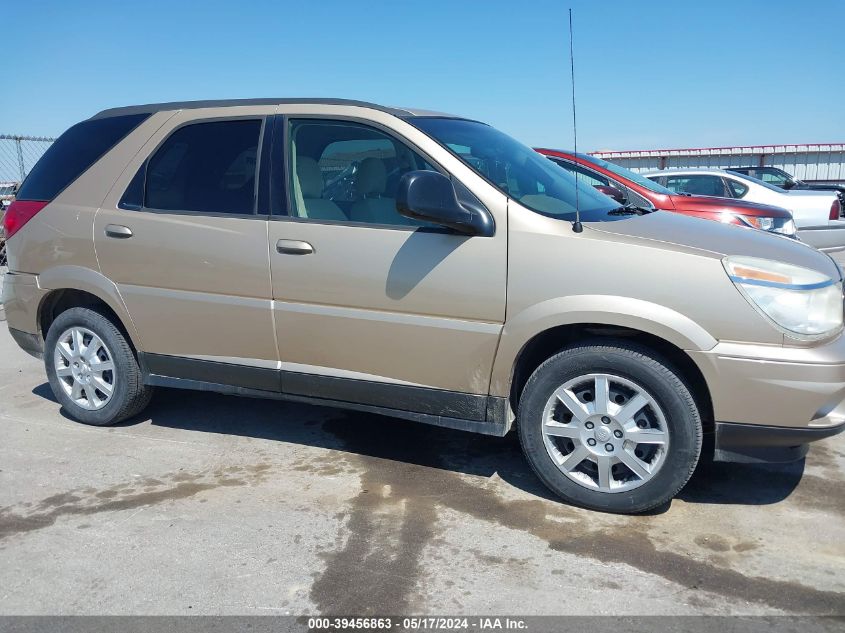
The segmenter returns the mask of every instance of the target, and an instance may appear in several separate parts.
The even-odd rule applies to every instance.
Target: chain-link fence
[[[20,184],[35,164],[49,147],[55,139],[48,137],[41,137],[5,134],[0,134],[0,205],[4,212],[14,195],[15,188]],[[4,270],[7,264],[6,259],[5,240],[0,226],[0,273]]]
[[[21,182],[34,165],[49,147],[55,139],[48,137],[42,137],[0,134],[0,182]]]

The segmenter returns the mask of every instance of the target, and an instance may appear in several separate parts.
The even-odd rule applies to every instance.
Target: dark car
[[[659,209],[696,217],[755,228],[795,238],[795,227],[791,213],[779,207],[753,203],[731,198],[677,193],[632,171],[590,155],[557,150],[534,148],[539,152],[586,183],[627,206],[644,208],[648,210]]]
[[[842,205],[845,209],[845,184],[807,183],[799,179],[795,178],[787,172],[779,168],[766,166],[768,167],[745,167],[729,168],[729,170],[756,178],[770,184],[786,190],[794,189],[803,190],[813,190],[836,191]]]

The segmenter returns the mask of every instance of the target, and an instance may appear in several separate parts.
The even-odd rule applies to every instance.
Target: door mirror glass
[[[492,235],[492,219],[482,212],[468,209],[459,203],[453,183],[449,178],[438,172],[425,170],[416,170],[404,174],[400,180],[396,195],[396,208],[401,215],[415,220],[424,221],[448,227],[467,235]]]
[[[624,192],[614,186],[610,185],[594,185],[595,189],[605,195],[610,197],[620,203],[625,205],[626,201]]]

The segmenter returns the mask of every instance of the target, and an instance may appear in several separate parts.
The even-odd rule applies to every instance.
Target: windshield
[[[770,167],[764,167],[762,168],[757,168],[754,176],[763,181],[781,188],[785,188],[784,185],[790,181],[798,185],[801,181],[792,177],[790,174],[778,168]]]
[[[619,176],[627,179],[655,193],[666,195],[676,195],[676,193],[665,187],[653,181],[630,170],[591,155],[578,153],[576,156],[581,159],[588,161],[605,169]]]
[[[430,117],[414,117],[408,121],[449,149],[475,171],[507,195],[532,210],[551,217],[574,221],[576,206],[576,181],[572,175],[533,150],[486,124],[468,120]],[[579,210],[583,221],[601,221],[621,219],[618,214],[619,203],[589,187],[581,185],[577,189]]]
[[[782,194],[784,193],[784,189],[773,185],[760,179],[754,177],[746,174],[739,174],[736,172],[731,172],[745,180],[750,181],[772,191]]]

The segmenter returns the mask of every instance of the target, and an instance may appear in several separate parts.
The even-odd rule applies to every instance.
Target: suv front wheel
[[[621,341],[602,341],[571,346],[548,359],[532,374],[523,391],[518,412],[519,437],[526,457],[539,478],[554,492],[570,503],[596,510],[621,513],[643,512],[665,504],[679,492],[691,476],[701,452],[702,428],[699,412],[691,393],[674,369],[648,349]]]
[[[45,342],[44,361],[47,375],[54,396],[71,417],[86,424],[101,426],[117,423],[140,413],[148,404],[152,395],[152,388],[144,384],[140,367],[123,333],[105,316],[91,309],[78,307],[63,312],[51,323]]]

